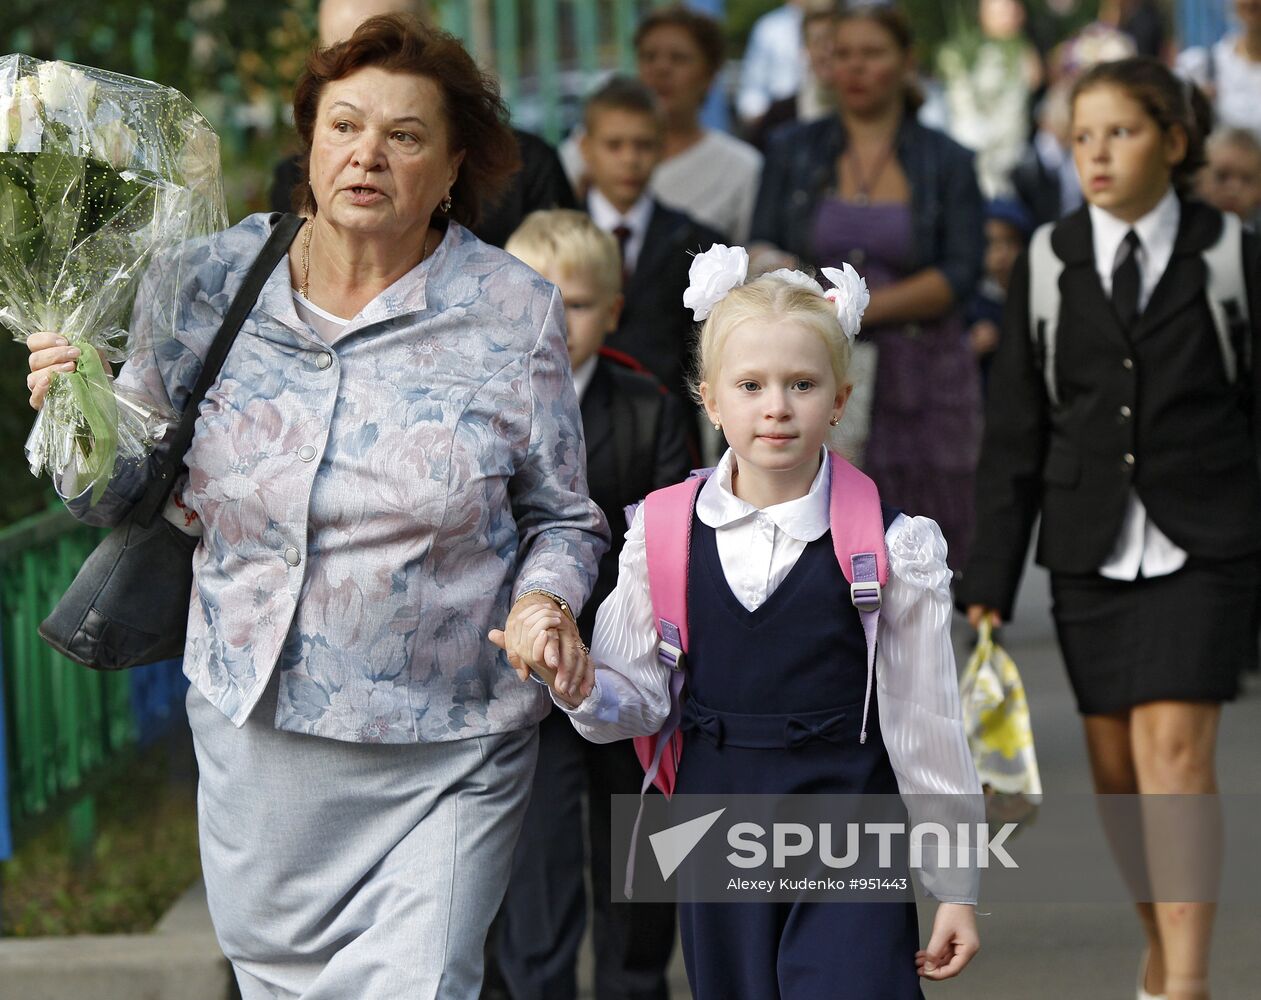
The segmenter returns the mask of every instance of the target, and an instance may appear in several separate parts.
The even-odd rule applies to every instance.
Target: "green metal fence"
[[[667,0],[446,0],[437,4],[441,24],[464,41],[481,65],[495,73],[517,124],[557,141],[571,124],[577,106],[600,72],[611,69],[632,70],[634,63],[632,41],[635,27],[645,11]]]
[[[56,805],[71,801],[101,767],[135,742],[137,733],[129,675],[125,673],[107,674],[90,671],[59,656],[38,638],[37,628],[104,532],[78,524],[62,507],[30,518],[0,532],[0,676],[3,680],[7,746],[0,749],[0,767],[7,755],[8,808],[13,826],[19,830]],[[70,817],[79,839],[91,836],[91,800],[83,797]]]

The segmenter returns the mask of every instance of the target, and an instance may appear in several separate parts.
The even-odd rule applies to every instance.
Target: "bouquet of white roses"
[[[115,388],[100,359],[118,363],[174,334],[173,300],[148,302],[145,322],[132,334],[127,329],[141,276],[156,258],[162,258],[164,273],[178,274],[190,240],[226,227],[217,137],[190,101],[169,87],[86,67],[13,55],[0,57],[0,324],[20,341],[39,331],[57,331],[81,351],[76,371],[56,374],[25,448],[33,472],[71,473],[81,488],[90,485],[97,500],[119,460],[142,460],[174,418],[138,395]]]

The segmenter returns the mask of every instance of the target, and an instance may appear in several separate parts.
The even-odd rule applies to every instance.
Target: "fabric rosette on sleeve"
[[[142,277],[156,260],[165,274],[178,276],[189,241],[227,226],[216,135],[191,102],[177,91],[146,81],[63,62],[43,62],[24,55],[0,56],[0,324],[21,342],[35,332],[55,331],[82,351],[77,371],[57,374],[25,447],[33,473],[72,474],[81,488],[92,487],[94,501],[104,489],[118,460],[143,460],[174,418],[147,399],[114,388],[97,352],[116,364],[174,334],[174,290],[158,281],[147,291],[144,318],[131,316]]]

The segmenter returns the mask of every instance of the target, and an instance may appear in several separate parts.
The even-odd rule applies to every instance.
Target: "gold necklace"
[[[299,293],[303,299],[309,300],[309,273],[310,267],[309,256],[313,224],[313,220],[308,220],[305,229],[302,253],[302,280]]]
[[[302,279],[299,290],[300,297],[309,301],[310,248],[313,229],[313,220],[308,220],[305,229],[302,250]],[[419,262],[424,262],[429,254],[428,246],[429,240],[429,234],[428,229],[422,246],[422,255]]]

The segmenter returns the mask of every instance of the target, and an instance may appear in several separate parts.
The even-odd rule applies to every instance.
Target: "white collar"
[[[653,200],[650,192],[646,190],[625,214],[619,212],[602,193],[593,188],[588,195],[588,207],[592,219],[598,227],[606,232],[611,232],[619,225],[626,225],[634,236],[642,235],[646,231],[653,207]]]
[[[595,353],[580,366],[572,371],[573,382],[577,397],[581,401],[590,385],[594,375],[599,359],[599,354]]]
[[[1154,208],[1132,225],[1093,205],[1089,206],[1095,260],[1100,268],[1112,271],[1120,245],[1131,228],[1138,234],[1146,260],[1168,262],[1176,239],[1180,220],[1180,203],[1172,186]]]
[[[820,468],[807,495],[760,510],[734,494],[731,487],[734,453],[728,449],[711,475],[704,484],[697,499],[696,512],[701,521],[711,528],[718,529],[737,523],[760,513],[772,520],[779,529],[798,541],[809,542],[817,539],[829,530],[830,464],[825,448]]]

